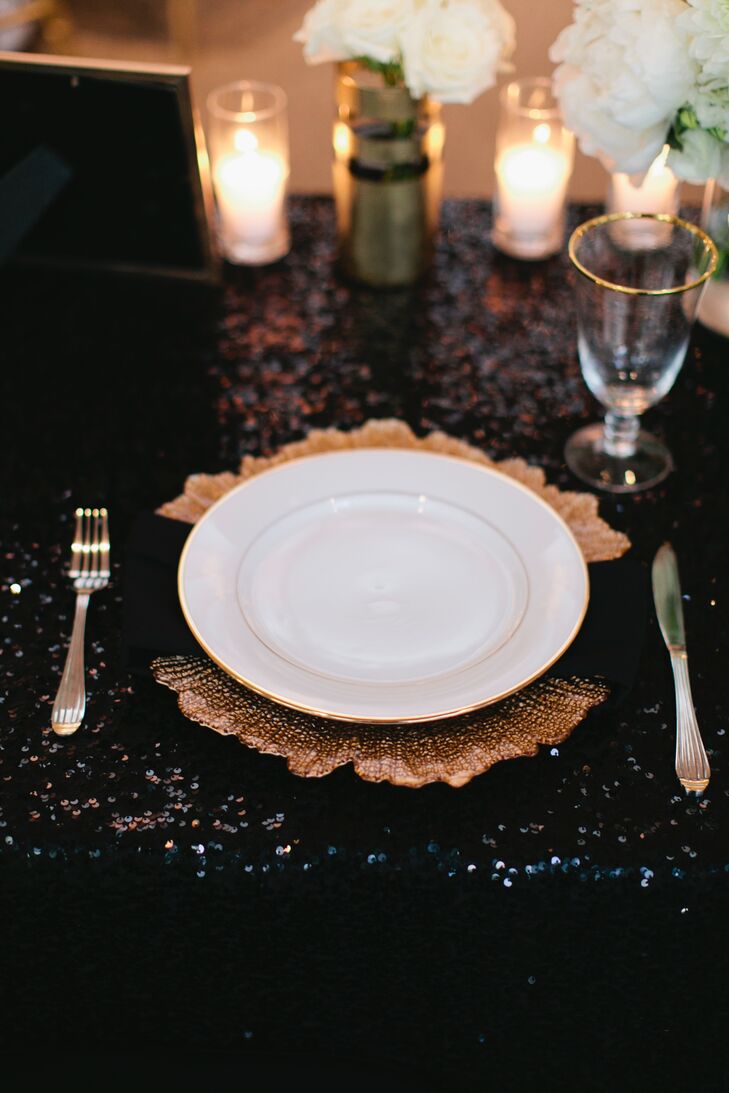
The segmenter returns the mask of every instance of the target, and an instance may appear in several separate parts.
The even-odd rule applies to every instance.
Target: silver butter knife
[[[686,790],[701,793],[708,787],[711,771],[699,730],[692,699],[689,677],[681,593],[676,556],[670,544],[665,542],[656,553],[652,568],[652,581],[654,602],[661,631],[670,655],[675,684],[677,723],[675,767],[678,778]]]

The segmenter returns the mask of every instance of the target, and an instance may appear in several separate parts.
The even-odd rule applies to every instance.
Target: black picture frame
[[[70,268],[171,277],[214,283],[220,279],[220,260],[211,226],[214,222],[212,188],[203,132],[191,98],[189,67],[0,52],[0,97],[3,119],[3,138],[0,142],[0,177],[14,192],[5,214],[18,222],[18,206],[31,223],[15,246],[13,261]],[[46,188],[44,201],[32,194]],[[35,215],[28,205],[32,200],[38,205]]]

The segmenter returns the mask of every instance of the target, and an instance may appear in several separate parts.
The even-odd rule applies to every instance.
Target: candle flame
[[[551,135],[551,128],[549,124],[545,123],[541,123],[534,128],[533,133],[533,137],[534,141],[540,144],[546,144],[549,142]]]
[[[669,144],[665,144],[662,150],[651,165],[648,171],[648,175],[655,176],[663,174],[667,169],[667,160],[670,150]]]
[[[243,153],[256,151],[258,145],[258,141],[254,133],[247,129],[239,129],[235,132],[234,139],[234,145],[236,150]]]
[[[351,143],[349,127],[343,122],[339,121],[334,125],[333,143],[335,153],[338,159],[347,159],[351,154]]]

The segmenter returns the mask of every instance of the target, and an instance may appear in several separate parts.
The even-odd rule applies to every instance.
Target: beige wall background
[[[330,192],[330,149],[334,76],[330,65],[306,66],[300,46],[291,40],[313,0],[123,0],[66,0],[69,22],[67,50],[78,55],[119,59],[161,61],[184,61],[192,65],[194,94],[204,116],[204,99],[211,88],[236,79],[249,78],[281,84],[289,96],[293,192]],[[494,148],[498,109],[497,89],[491,89],[470,106],[450,106],[445,109],[447,131],[445,188],[448,195],[486,197],[492,193]],[[571,18],[572,0],[503,0],[517,23],[516,76],[549,74],[553,67],[548,58],[549,45]],[[606,175],[600,164],[578,152],[571,187],[571,197],[584,200],[604,199]]]

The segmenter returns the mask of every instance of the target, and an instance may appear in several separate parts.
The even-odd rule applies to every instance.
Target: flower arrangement
[[[312,64],[334,61],[355,61],[381,75],[388,86],[405,86],[416,100],[427,94],[440,103],[469,103],[495,84],[498,72],[506,70],[515,44],[515,22],[498,0],[319,0],[308,12],[294,39],[304,44],[305,59]]]
[[[554,73],[554,87],[567,126],[574,131],[585,154],[598,155],[609,169],[642,176],[667,142],[669,149],[668,164],[678,177],[698,184],[714,178],[729,186],[729,4],[724,0],[577,0],[573,22],[560,33],[549,54],[559,66]]]

